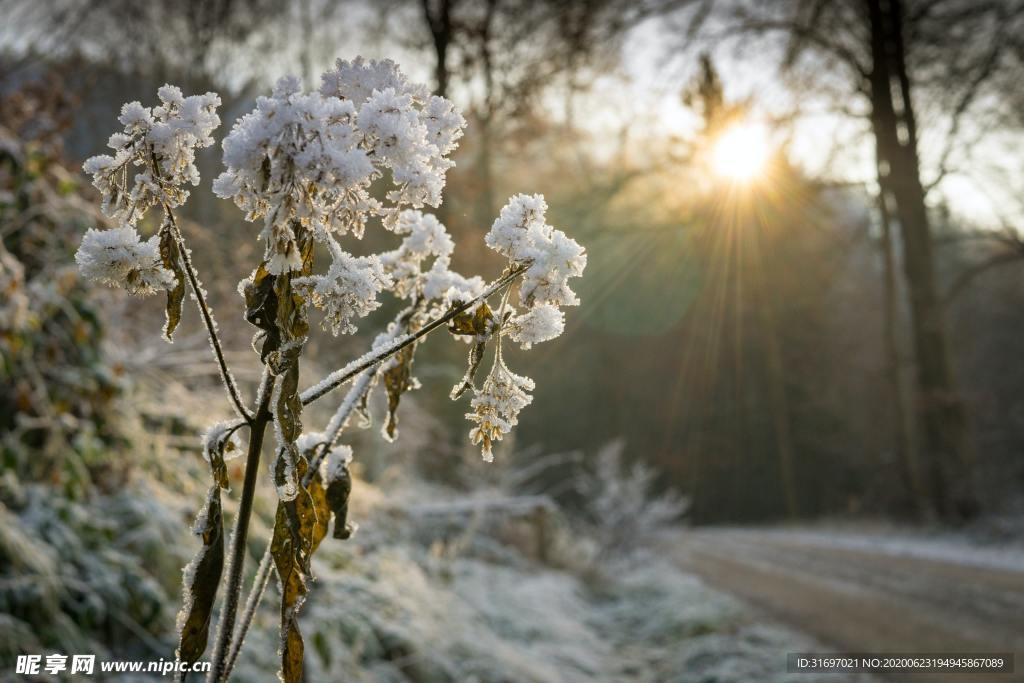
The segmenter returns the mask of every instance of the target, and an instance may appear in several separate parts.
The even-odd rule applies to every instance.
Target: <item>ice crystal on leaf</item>
[[[344,476],[348,476],[347,468],[352,460],[353,454],[352,447],[345,445],[339,445],[332,448],[323,459],[320,464],[319,472],[324,485],[328,485]]]
[[[225,421],[212,424],[201,437],[202,453],[205,460],[213,465],[214,456],[218,456],[223,460],[230,460],[241,455],[240,442],[236,431],[237,425],[232,421]]]
[[[101,283],[124,288],[133,294],[147,295],[173,287],[176,282],[173,273],[162,266],[157,236],[143,242],[134,227],[126,226],[104,231],[92,229],[87,231],[76,254],[76,260],[83,276]]]

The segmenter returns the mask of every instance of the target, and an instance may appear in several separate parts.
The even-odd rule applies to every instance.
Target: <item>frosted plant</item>
[[[88,230],[76,255],[76,260],[83,276],[104,284],[125,287],[130,293],[143,295],[152,294],[159,290],[170,289],[176,282],[174,273],[163,267],[159,251],[158,237],[154,236],[144,242],[132,226],[102,231],[92,229]]]
[[[511,371],[502,354],[503,336],[526,347],[557,337],[565,329],[561,307],[579,303],[567,282],[582,273],[587,258],[582,247],[546,222],[542,196],[514,196],[487,234],[486,243],[509,259],[503,271],[490,282],[451,271],[455,243],[439,220],[421,209],[440,205],[447,170],[466,121],[450,102],[409,81],[393,62],[355,59],[324,73],[320,89],[306,92],[297,78],[285,77],[235,124],[222,143],[225,170],[213,183],[213,193],[238,205],[264,245],[263,255],[238,287],[264,370],[251,405],[245,402],[228,368],[214,320],[175,212],[200,180],[193,158],[197,149],[211,145],[220,99],[214,94],[185,97],[173,86],[160,87],[157,107],[126,104],[118,121],[124,128],[109,139],[114,156],[93,157],[84,164],[103,196],[103,210],[120,227],[87,231],[75,260],[86,277],[139,294],[167,291],[165,336],[169,340],[180,319],[186,284],[192,291],[237,418],[212,425],[200,439],[212,480],[193,528],[203,547],[185,569],[177,657],[195,663],[207,650],[212,616],[225,566],[227,571],[209,681],[227,681],[272,572],[281,582],[281,679],[288,682],[302,679],[303,645],[297,619],[312,576],[310,561],[334,517],[334,538],[349,538],[355,527],[347,518],[352,450],[338,441],[349,423],[369,424],[368,395],[382,384],[389,405],[383,436],[396,439],[400,397],[420,385],[412,373],[415,351],[424,336],[443,326],[470,346],[468,369],[451,396],[473,391],[470,438],[490,461],[494,444],[508,434],[531,399],[534,382]],[[322,313],[322,327],[335,335],[353,333],[386,292],[405,305],[365,354],[301,390],[299,368],[314,308]],[[264,437],[271,426],[277,454],[269,469],[279,498],[272,536],[239,620],[246,543]],[[241,429],[248,434],[244,475],[230,548],[225,549],[221,496],[230,483],[225,461],[242,453]],[[323,431],[303,429],[302,408],[352,382]],[[350,244],[377,223],[399,243],[389,251],[355,257]],[[141,219],[154,207],[161,214],[156,234],[143,238]],[[478,388],[474,376],[489,350],[494,354],[491,369]],[[510,300],[518,282],[518,313]],[[500,297],[496,310],[488,301]]]
[[[138,101],[124,104],[119,119],[124,131],[111,135],[108,144],[115,154],[90,157],[84,164],[84,170],[92,176],[94,184],[103,194],[103,212],[114,219],[133,226],[151,206],[166,204],[171,207],[178,207],[189,197],[185,184],[199,185],[199,173],[194,164],[196,149],[213,145],[212,131],[221,123],[216,111],[221,99],[214,92],[185,98],[177,87],[166,85],[157,90],[161,105],[151,108],[143,107]]]
[[[656,471],[642,462],[635,462],[628,467],[624,461],[625,441],[618,439],[607,444],[597,453],[595,470],[582,479],[580,492],[586,502],[590,520],[595,528],[595,538],[600,539],[601,556],[607,557],[612,554],[627,555],[670,525],[678,522],[689,508],[689,500],[671,489],[659,492],[655,487],[657,475]]]

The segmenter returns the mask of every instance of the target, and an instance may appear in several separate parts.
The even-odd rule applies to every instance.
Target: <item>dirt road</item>
[[[786,625],[810,635],[837,652],[1015,652],[1017,674],[955,675],[885,675],[884,680],[903,681],[1024,681],[1024,568],[981,566],[951,559],[910,555],[884,548],[848,547],[791,534],[768,531],[732,530],[691,530],[670,548],[681,564],[713,586],[745,600]]]

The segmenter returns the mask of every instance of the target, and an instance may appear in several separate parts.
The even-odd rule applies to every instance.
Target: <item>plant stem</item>
[[[239,390],[229,369],[225,358],[211,309],[205,297],[205,293],[199,281],[183,236],[175,217],[169,206],[165,205],[164,209],[180,254],[183,267],[187,276],[209,336],[210,342],[219,367],[220,373],[230,399],[239,415],[248,423],[252,424],[254,418],[245,406],[241,398]]]
[[[265,430],[272,418],[269,408],[275,377],[266,369],[258,393],[258,404],[250,425],[250,435],[243,486],[232,537],[230,552],[231,557],[222,611],[215,644],[211,658],[212,664],[208,683],[218,683],[222,678],[230,647],[242,584],[248,526],[250,521]]]
[[[236,632],[234,636],[224,669],[221,680],[227,680],[242,648],[247,634],[268,584],[272,571],[272,554],[269,542],[263,555]],[[303,477],[302,483],[303,487],[308,487],[321,461],[347,424],[348,419],[363,395],[370,387],[380,367],[376,367],[366,371],[353,385],[343,400],[331,422],[335,426],[312,460]]]
[[[222,676],[222,680],[228,680],[238,656],[244,644],[247,633],[264,594],[272,573],[272,555],[269,541],[267,547],[259,565],[253,586],[247,598],[242,616],[232,642]]]

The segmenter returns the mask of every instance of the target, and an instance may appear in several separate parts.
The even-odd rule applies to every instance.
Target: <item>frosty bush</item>
[[[393,62],[356,59],[325,73],[318,91],[304,92],[298,78],[282,77],[269,97],[258,98],[255,109],[238,120],[223,142],[225,171],[213,182],[213,193],[238,205],[264,245],[262,260],[239,286],[245,318],[254,328],[264,372],[251,405],[246,403],[227,366],[214,318],[174,211],[201,181],[194,163],[196,150],[212,145],[220,98],[214,93],[185,97],[176,86],[160,87],[156,107],[126,103],[118,120],[123,128],[108,141],[114,154],[90,158],[84,166],[103,196],[103,209],[117,227],[87,232],[76,258],[85,277],[141,295],[166,291],[166,338],[170,340],[180,320],[186,286],[195,298],[236,419],[211,426],[202,437],[203,453],[211,468],[211,485],[193,527],[203,546],[185,569],[178,658],[196,662],[207,649],[210,624],[225,565],[227,571],[209,681],[227,680],[272,570],[281,582],[281,679],[301,680],[303,644],[297,621],[311,577],[310,562],[334,515],[334,537],[347,538],[353,530],[347,519],[350,448],[336,443],[353,413],[364,412],[369,392],[382,383],[389,403],[384,437],[397,436],[397,410],[402,394],[419,386],[411,372],[416,346],[425,335],[442,326],[470,345],[467,373],[451,392],[453,400],[471,391],[470,438],[487,460],[531,400],[534,382],[511,371],[501,352],[505,336],[527,348],[558,336],[565,326],[561,307],[579,304],[567,281],[582,274],[587,259],[583,247],[546,223],[543,196],[513,196],[485,237],[487,245],[508,259],[504,270],[491,282],[453,272],[450,266],[455,244],[441,223],[421,209],[440,206],[449,160],[466,123],[452,103],[409,81]],[[322,326],[335,335],[352,333],[386,290],[406,305],[365,354],[301,391],[300,362],[309,331],[310,306],[322,312]],[[265,432],[271,425],[277,447],[270,471],[278,496],[274,532],[238,622],[247,535]],[[226,564],[220,491],[229,486],[225,460],[242,452],[247,451],[244,482]],[[323,431],[303,430],[302,408],[351,381],[350,388]],[[360,239],[370,224],[402,238],[395,250],[357,257],[346,250],[346,241]],[[156,235],[142,237],[143,219],[153,210],[159,219]],[[486,377],[477,385],[478,369],[488,352],[494,357]],[[249,434],[247,447],[237,438],[243,428]],[[327,253],[330,262],[319,263],[317,253]]]
[[[606,444],[597,454],[595,470],[579,482],[580,491],[587,502],[587,511],[600,545],[600,558],[604,559],[613,554],[628,555],[660,531],[680,520],[689,508],[689,500],[671,489],[658,493],[655,488],[656,471],[639,461],[627,467],[622,460],[626,442],[620,439]]]

